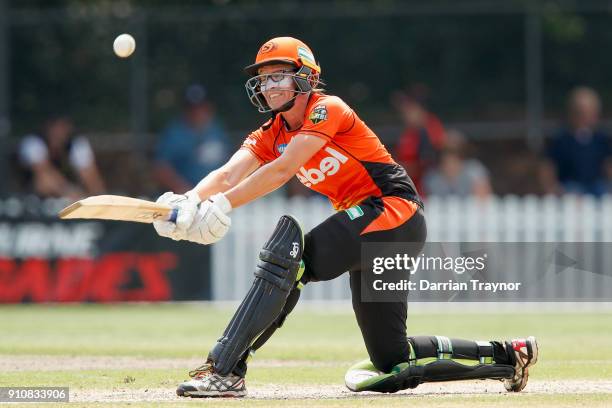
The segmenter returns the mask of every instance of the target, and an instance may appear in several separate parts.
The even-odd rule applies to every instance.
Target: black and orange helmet
[[[260,91],[260,76],[257,71],[263,66],[282,63],[291,65],[295,67],[295,71],[287,75],[292,76],[296,86],[295,94],[299,94],[311,92],[318,84],[321,70],[310,48],[303,42],[297,39],[290,37],[277,37],[268,41],[261,46],[256,57],[255,63],[244,68],[245,72],[252,77],[245,84],[250,101],[257,107],[260,112],[267,112],[271,111]],[[293,105],[286,106],[289,108]]]

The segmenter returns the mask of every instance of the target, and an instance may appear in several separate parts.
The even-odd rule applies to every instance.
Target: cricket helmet
[[[257,107],[260,112],[268,112],[272,110],[267,104],[261,92],[260,84],[265,75],[258,75],[258,69],[266,65],[281,64],[288,64],[295,67],[295,71],[285,74],[292,77],[296,87],[296,95],[311,92],[319,83],[319,77],[321,72],[321,68],[317,63],[311,50],[305,43],[297,39],[290,37],[277,37],[268,41],[261,46],[256,57],[255,63],[244,68],[245,72],[252,77],[245,84],[249,98],[253,104]],[[295,96],[290,102],[276,111],[284,111],[292,108]]]

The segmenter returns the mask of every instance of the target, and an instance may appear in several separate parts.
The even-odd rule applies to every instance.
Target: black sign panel
[[[111,221],[81,220],[62,221],[52,215],[36,214],[21,212],[8,215],[3,210],[0,216],[0,303],[35,302],[85,302],[207,300],[211,298],[210,247],[187,242],[177,242],[157,235],[152,225]]]

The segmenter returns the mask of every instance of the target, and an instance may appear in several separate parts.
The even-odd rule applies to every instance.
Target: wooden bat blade
[[[60,219],[100,219],[149,223],[158,220],[169,220],[177,215],[170,206],[149,201],[128,197],[112,195],[102,195],[85,198],[70,205],[59,212]]]

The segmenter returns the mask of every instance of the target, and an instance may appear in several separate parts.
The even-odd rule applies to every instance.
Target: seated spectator
[[[587,194],[598,196],[606,192],[607,176],[610,166],[611,148],[609,135],[599,127],[599,117],[601,109],[601,103],[598,95],[593,89],[586,87],[576,87],[570,94],[568,101],[568,123],[555,133],[546,148],[545,153],[545,159],[540,170],[540,177],[545,193],[552,194],[566,193]]]
[[[25,135],[18,149],[19,160],[25,171],[27,182],[31,184],[31,189],[38,195],[42,197],[64,197],[72,199],[77,199],[84,196],[100,194],[105,191],[105,186],[96,165],[93,151],[87,137],[75,133],[73,122],[69,117],[59,115],[51,118],[46,122],[41,133]]]
[[[492,191],[487,170],[481,162],[475,159],[464,159],[466,146],[465,139],[459,131],[455,130],[449,130],[446,135],[447,139],[445,146],[442,150],[438,167],[429,171],[424,178],[425,193],[429,195],[444,196],[455,195],[463,197],[474,196],[481,199],[488,197]]]
[[[186,89],[184,97],[184,110],[182,115],[169,123],[163,132],[157,146],[156,153],[155,173],[157,181],[162,189],[180,193],[190,190],[206,175],[223,164],[227,159],[229,148],[225,132],[216,118],[214,108],[207,98],[206,91],[200,84],[193,84]]]
[[[443,146],[445,138],[443,125],[437,116],[427,110],[425,106],[425,101],[428,95],[428,88],[422,84],[416,84],[409,93],[399,93],[395,95],[393,101],[403,120],[405,129],[399,139],[396,151],[396,157],[398,161],[406,170],[414,182],[418,191],[422,193],[422,178],[426,171],[434,165],[438,158],[439,151]]]

